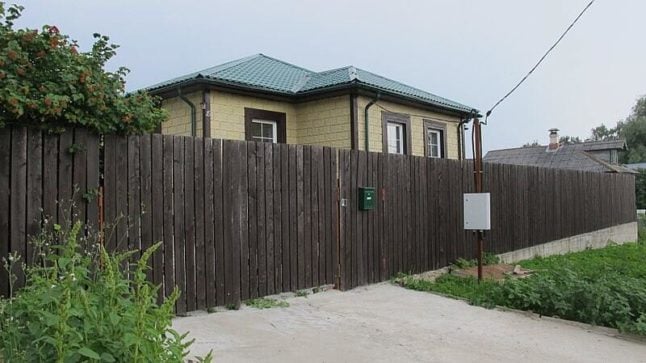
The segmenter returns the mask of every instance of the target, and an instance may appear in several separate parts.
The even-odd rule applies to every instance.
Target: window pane
[[[273,124],[262,124],[262,128],[263,130],[262,135],[263,137],[273,139]]]
[[[387,131],[388,153],[404,154],[403,139],[403,133],[404,135],[403,125],[394,123],[387,123]]]
[[[261,134],[262,125],[258,123],[254,122],[252,122],[251,127],[251,135],[254,139],[255,138],[261,137],[262,133]]]

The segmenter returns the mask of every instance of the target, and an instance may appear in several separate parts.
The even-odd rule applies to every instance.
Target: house
[[[591,141],[575,144],[559,144],[558,129],[550,129],[550,143],[545,146],[533,146],[489,151],[484,158],[485,162],[546,167],[554,168],[616,173],[634,173],[634,171],[618,164],[618,153],[626,149],[626,144],[624,140],[597,141]]]
[[[641,162],[643,163],[639,163],[625,164],[624,166],[635,171],[646,170],[646,162]]]
[[[352,66],[320,72],[315,72],[262,54],[258,54],[162,82],[147,88],[149,92],[162,98],[162,105],[169,113],[169,119],[160,127],[163,134],[189,135],[228,139],[325,146],[454,159],[462,158],[464,154],[464,126],[477,111],[470,107]]]

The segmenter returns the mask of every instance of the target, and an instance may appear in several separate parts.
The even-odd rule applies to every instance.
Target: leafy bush
[[[99,133],[135,134],[154,130],[166,117],[165,111],[156,106],[158,100],[145,93],[124,94],[125,76],[129,71],[122,67],[115,72],[109,72],[104,69],[106,62],[115,56],[118,46],[108,43],[109,37],[94,33],[95,42],[89,52],[79,52],[77,42],[60,33],[58,27],[45,25],[42,30],[26,29],[14,29],[14,21],[20,17],[23,7],[14,5],[6,8],[5,3],[0,1],[0,82],[0,128],[9,125],[29,126],[59,132],[68,127],[84,127]]]
[[[0,300],[0,361],[16,362],[41,361],[73,362],[80,361],[125,362],[182,362],[191,343],[185,341],[186,335],[180,335],[170,327],[174,304],[180,292],[176,290],[161,306],[156,303],[158,289],[145,280],[149,258],[159,246],[158,244],[144,252],[141,258],[133,264],[129,264],[134,252],[108,254],[94,237],[88,238],[82,235],[80,222],[69,228],[55,225],[51,228],[47,227],[34,241],[35,256],[42,259],[38,265],[25,268],[26,286],[9,299]],[[13,256],[12,261],[6,261],[7,268],[16,263],[17,257]]]

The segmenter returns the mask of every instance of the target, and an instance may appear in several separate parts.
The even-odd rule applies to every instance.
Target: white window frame
[[[443,158],[443,150],[442,146],[443,130],[431,128],[432,127],[426,127],[427,139],[427,157],[434,158]],[[436,139],[437,143],[433,144],[431,135],[436,135]],[[433,155],[433,151],[437,151],[437,155]]]
[[[405,132],[406,132],[404,124],[397,122],[391,122],[389,121],[386,123],[387,127],[387,133],[388,153],[392,154],[396,154],[405,155],[405,136],[406,138]],[[399,146],[399,151],[391,151],[391,137],[394,138],[395,143],[395,147]],[[397,140],[397,134],[391,132],[391,126],[399,131],[399,137]]]
[[[269,138],[263,136],[263,125],[272,125],[272,134],[271,143],[278,143],[278,123],[277,121],[258,119],[252,119],[251,123],[260,124],[261,126],[261,136],[250,135],[253,141],[262,142],[268,142]]]

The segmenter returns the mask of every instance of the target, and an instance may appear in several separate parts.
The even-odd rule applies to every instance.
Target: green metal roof
[[[236,86],[253,90],[264,91],[287,96],[305,95],[345,86],[356,85],[419,102],[436,106],[464,113],[470,112],[474,108],[430,93],[352,66],[345,67],[321,72],[316,72],[261,54],[251,56],[192,73],[150,86],[146,89],[153,93],[197,80],[204,79],[220,84]]]

